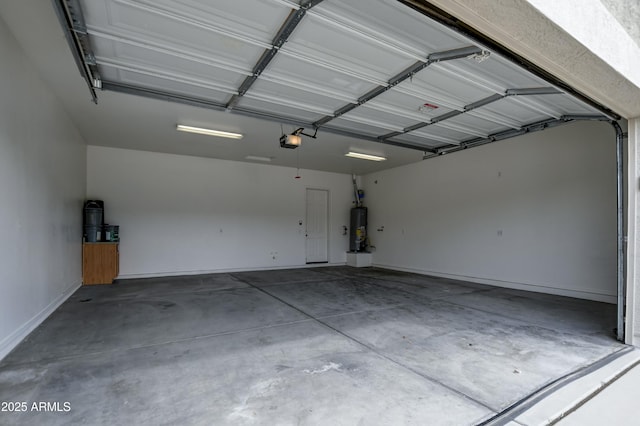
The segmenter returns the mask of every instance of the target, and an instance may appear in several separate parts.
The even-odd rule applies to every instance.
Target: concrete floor
[[[480,423],[554,380],[624,348],[614,337],[615,309],[613,305],[370,268],[328,267],[320,268],[236,273],[120,281],[110,286],[82,287],[0,363],[0,401],[27,402],[27,413],[0,412],[0,425],[138,424],[381,425],[460,425]],[[33,402],[57,402],[61,411],[47,412],[33,410]]]

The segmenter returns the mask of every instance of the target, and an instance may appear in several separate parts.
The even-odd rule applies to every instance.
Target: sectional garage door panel
[[[384,143],[404,141],[407,147],[423,150],[438,141],[443,147],[470,144],[513,130],[518,131],[552,120],[571,120],[572,116],[606,118],[602,112],[469,38],[423,15],[398,0],[354,0],[347,2],[335,0],[241,0],[195,1],[107,0],[103,2],[84,0],[62,0],[66,14],[73,23],[76,46],[82,53],[87,81],[95,88],[117,89],[125,86],[129,92],[144,94],[150,89],[168,99],[187,99],[225,109],[269,118],[275,121],[294,122],[320,130],[339,129],[351,135]]]
[[[243,97],[238,103],[236,107],[243,110],[256,111],[267,116],[276,116],[281,117],[283,122],[291,120],[300,120],[310,122],[317,120],[323,116],[323,112],[310,110],[310,107],[306,104],[302,105],[298,104],[285,105],[281,104],[274,105],[271,101],[262,99],[258,96],[252,95]]]

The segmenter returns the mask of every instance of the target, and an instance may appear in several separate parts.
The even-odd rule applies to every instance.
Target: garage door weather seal
[[[570,373],[551,382],[524,398],[514,403],[496,415],[476,425],[477,426],[506,426],[514,423],[518,417],[547,397],[577,380],[601,369],[634,350],[632,347],[626,347],[595,362],[589,365]],[[600,388],[586,398],[587,400],[602,390],[602,388]],[[631,367],[627,367],[624,371],[625,372],[638,364],[637,360]],[[550,424],[554,424],[559,419],[551,420]]]

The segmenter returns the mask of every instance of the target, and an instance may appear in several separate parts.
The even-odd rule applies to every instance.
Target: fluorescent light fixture
[[[249,155],[244,158],[247,160],[259,161],[266,162],[271,162],[272,160],[273,159],[269,157],[265,157]]]
[[[186,132],[219,137],[235,139],[240,139],[244,136],[241,134],[202,128],[183,125],[178,124],[176,127],[176,130]]]
[[[368,160],[375,161],[385,161],[386,159],[385,157],[355,152],[349,152],[344,156],[355,158]]]

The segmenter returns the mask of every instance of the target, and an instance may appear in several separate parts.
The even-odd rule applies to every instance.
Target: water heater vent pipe
[[[354,189],[354,195],[355,205],[356,207],[360,207],[361,206],[361,202],[359,197],[359,193],[357,185],[356,176],[354,173],[352,176],[353,187]]]

